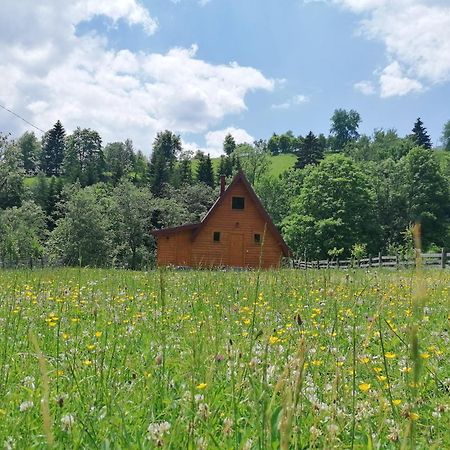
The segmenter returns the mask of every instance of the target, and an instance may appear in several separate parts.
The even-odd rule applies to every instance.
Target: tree
[[[330,130],[332,147],[334,151],[342,151],[349,142],[357,140],[359,136],[358,130],[361,118],[358,112],[354,110],[347,111],[343,109],[336,109],[331,119],[331,126]]]
[[[151,214],[148,213],[152,208],[152,196],[148,189],[141,188],[137,188],[128,181],[123,181],[113,190],[109,212],[109,216],[113,225],[112,230],[112,258],[114,266],[135,269],[143,268],[153,261],[152,252],[154,244],[153,238],[150,234],[151,224]]]
[[[114,184],[117,184],[121,178],[129,174],[133,170],[134,160],[134,154],[132,144],[130,140],[128,140],[124,143],[120,142],[109,143],[104,149],[104,153],[106,168],[113,180]]]
[[[99,266],[106,266],[110,263],[112,228],[108,213],[108,201],[104,191],[100,185],[92,186],[82,189],[78,183],[66,189],[65,195],[67,199],[61,206],[61,218],[57,220],[55,229],[51,232],[47,247],[50,260],[68,265]]]
[[[223,150],[226,155],[229,156],[233,153],[236,148],[236,144],[235,140],[231,134],[229,133],[225,136],[223,144]]]
[[[299,253],[305,251],[309,257],[318,258],[325,258],[333,248],[342,249],[343,255],[350,256],[353,245],[358,243],[367,244],[369,251],[378,250],[379,228],[374,217],[374,202],[373,195],[369,189],[369,182],[358,166],[348,157],[341,155],[329,155],[317,166],[312,168],[304,180],[300,194],[295,201],[292,213],[283,221],[283,229],[289,245]]]
[[[42,148],[40,162],[40,170],[48,176],[56,175],[57,176],[61,175],[62,171],[62,166],[65,154],[65,131],[60,121],[58,120],[51,130],[47,131],[43,137],[42,142]]]
[[[447,121],[443,128],[442,135],[441,139],[443,147],[446,151],[450,151],[450,120],[448,121]]]
[[[180,157],[179,163],[178,174],[178,186],[191,184],[193,180],[192,171],[192,152],[183,152]]]
[[[277,155],[280,153],[279,142],[279,137],[277,134],[273,133],[273,134],[268,141],[267,145],[268,149],[272,156],[273,155]]]
[[[105,170],[105,162],[102,147],[102,141],[100,135],[95,130],[87,129],[82,129],[78,127],[72,135],[68,136],[66,151],[64,162],[64,171],[67,178],[72,182],[79,180],[82,186],[88,186],[96,183],[102,181]]]
[[[293,134],[290,130],[283,134],[278,137],[278,145],[279,153],[284,154],[293,153],[296,151],[297,145],[297,140],[295,136]]]
[[[401,174],[403,178],[403,194],[406,201],[408,220],[412,223],[416,222],[421,223],[422,241],[425,248],[432,243],[443,246],[445,243],[447,221],[450,213],[449,204],[450,206],[449,189],[447,181],[440,171],[439,165],[434,154],[428,151],[423,147],[417,147],[410,151],[400,162]]]
[[[259,140],[260,141],[255,141],[253,145],[247,144],[240,144],[235,151],[236,157],[240,159],[243,169],[248,179],[251,184],[256,184],[268,170],[271,164],[270,155],[265,141]]]
[[[197,156],[198,157],[197,176],[197,181],[204,183],[210,187],[214,187],[214,172],[211,159],[209,153],[206,157],[201,151]]]
[[[419,117],[416,121],[412,130],[413,134],[412,133],[412,138],[414,142],[417,146],[421,146],[426,149],[431,149],[432,145],[430,137],[427,132],[426,128],[423,125],[423,123]]]
[[[15,206],[20,206],[21,201],[24,193],[24,186],[23,182],[24,178],[24,173],[21,153],[16,144],[8,139],[8,137],[0,133],[0,209],[9,208]]]
[[[299,144],[297,152],[297,160],[294,168],[300,169],[304,168],[307,164],[317,164],[323,157],[324,153],[324,149],[319,140],[314,134],[310,131],[308,135],[304,138],[299,140]]]
[[[0,212],[0,260],[16,264],[24,260],[29,263],[31,258],[37,258],[43,255],[43,244],[45,236],[45,215],[43,209],[30,200],[23,202],[22,206],[9,208]]]
[[[181,141],[180,136],[176,135],[167,129],[166,131],[158,133],[153,144],[153,150],[150,161],[149,170],[149,178],[151,191],[154,195],[159,196],[163,190],[164,184],[170,182],[173,174],[177,156],[182,150]]]
[[[33,132],[29,132],[27,131],[21,136],[17,142],[17,145],[20,150],[22,157],[22,164],[26,174],[31,175],[35,174],[37,170],[39,164],[40,152],[41,148],[37,138]]]
[[[381,229],[381,234],[380,243],[383,250],[387,250],[391,246],[401,245],[405,237],[403,235],[404,231],[409,224],[406,201],[403,189],[403,179],[400,175],[401,169],[399,162],[392,159],[386,159],[379,161],[371,161],[363,166],[365,172],[370,181],[372,190],[374,194],[376,219]]]

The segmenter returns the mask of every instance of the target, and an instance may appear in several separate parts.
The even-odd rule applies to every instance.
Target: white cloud
[[[370,81],[364,80],[354,84],[354,89],[360,92],[365,95],[372,95],[376,93],[375,88],[372,82]]]
[[[296,105],[300,105],[306,103],[307,103],[311,100],[308,96],[301,94],[297,95],[296,95],[282,103],[278,104],[273,104],[271,107],[274,109],[288,109]]]
[[[407,77],[403,75],[400,66],[397,62],[393,62],[383,70],[380,76],[380,94],[382,98],[394,96],[394,95],[401,96],[405,95],[411,92],[420,92],[423,88],[422,84],[418,81]]]
[[[206,146],[203,150],[211,155],[211,157],[217,157],[223,154],[223,142],[226,135],[230,134],[234,137],[236,144],[247,143],[252,143],[254,139],[246,130],[239,128],[229,127],[225,129],[208,132],[205,136]]]
[[[450,81],[450,4],[448,0],[333,0],[333,2],[349,9],[356,13],[364,15],[360,28],[360,33],[367,38],[380,41],[384,44],[389,62],[388,66],[379,74],[381,87],[381,95],[385,97],[397,95],[404,95],[409,92],[422,90],[423,85],[431,85]]]
[[[174,48],[163,54],[110,49],[106,37],[90,33],[79,36],[76,32],[76,25],[101,13],[115,22],[123,20],[132,25],[140,25],[147,34],[155,31],[156,21],[137,0],[76,0],[66,8],[61,8],[58,0],[47,1],[45,5],[36,6],[34,0],[7,0],[0,6],[0,72],[5,80],[0,83],[0,100],[13,110],[28,111],[27,119],[44,129],[49,129],[58,118],[70,132],[77,126],[94,128],[100,132],[106,142],[131,137],[144,152],[150,152],[152,139],[158,130],[167,128],[179,133],[187,132],[203,133],[229,115],[246,111],[245,96],[256,89],[272,90],[275,83],[253,68],[240,66],[236,63],[225,65],[213,65],[196,57],[197,45],[190,48]],[[6,121],[0,114],[0,125],[5,129],[11,123]]]

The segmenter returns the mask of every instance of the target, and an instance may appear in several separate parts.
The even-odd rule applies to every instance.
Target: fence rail
[[[393,268],[402,268],[413,267],[419,264],[428,267],[438,267],[444,269],[450,267],[450,254],[443,249],[440,253],[422,253],[416,250],[416,256],[409,258],[403,258],[398,255],[383,255],[379,254],[378,256],[359,259],[348,259],[306,260],[296,259],[291,260],[291,267],[299,269],[339,269],[362,268],[374,268],[378,267]]]

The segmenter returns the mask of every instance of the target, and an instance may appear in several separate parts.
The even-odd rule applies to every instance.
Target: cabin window
[[[232,209],[240,209],[240,210],[244,209],[245,203],[245,198],[243,197],[232,197]]]
[[[221,233],[217,231],[216,230],[213,234],[213,241],[216,242],[220,242]]]
[[[261,235],[256,233],[254,235],[254,243],[258,245],[261,244]]]

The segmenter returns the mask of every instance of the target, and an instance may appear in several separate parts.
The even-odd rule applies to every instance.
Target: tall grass
[[[442,270],[347,272],[330,271],[180,272],[164,270],[147,273],[76,268],[72,269],[0,272],[0,444],[8,448],[205,448],[261,449],[276,448],[450,448],[449,424],[449,309],[450,273]]]

